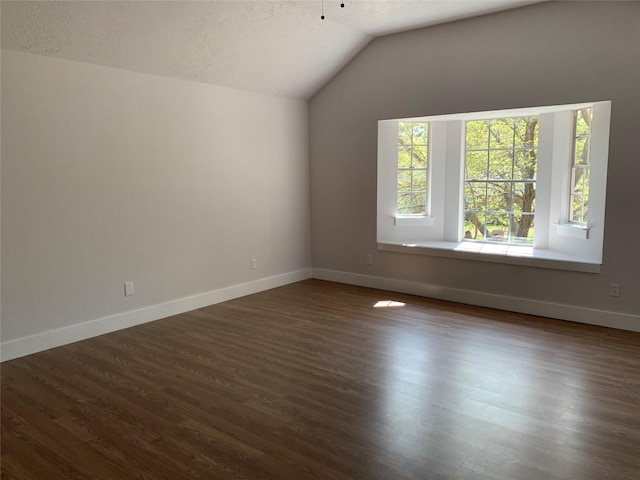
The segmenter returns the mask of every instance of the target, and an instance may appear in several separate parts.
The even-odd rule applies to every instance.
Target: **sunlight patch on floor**
[[[381,300],[374,304],[374,308],[396,307],[400,307],[405,306],[405,302],[399,302],[388,300]]]

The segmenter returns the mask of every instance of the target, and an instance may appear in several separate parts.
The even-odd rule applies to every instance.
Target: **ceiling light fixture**
[[[324,0],[321,0],[321,17],[319,17],[323,20],[325,19],[324,10]],[[343,8],[345,7],[345,3],[343,2],[341,2],[340,5],[341,8]]]

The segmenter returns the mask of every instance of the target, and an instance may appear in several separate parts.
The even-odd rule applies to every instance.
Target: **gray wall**
[[[2,338],[4,342],[179,299],[310,267],[308,128],[308,102],[250,93],[221,87],[130,72],[71,61],[2,50]],[[136,296],[123,297],[123,281],[135,281]],[[250,258],[257,258],[257,270],[250,270]]]
[[[376,39],[310,101],[312,263],[314,267],[500,295],[504,295],[624,313],[640,314],[640,223],[637,216],[640,205],[640,163],[638,143],[640,129],[640,2],[552,2]],[[377,121],[381,119],[591,101],[612,100],[612,114],[606,216],[604,258],[600,275],[376,251],[376,185]],[[609,282],[621,283],[621,297],[609,298]],[[366,254],[374,254],[374,265],[365,265]]]

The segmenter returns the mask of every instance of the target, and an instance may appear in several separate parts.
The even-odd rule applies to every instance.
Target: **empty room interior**
[[[640,1],[415,0],[411,1],[1,1],[1,17],[1,470],[3,479],[534,480],[637,480],[640,476],[640,48]]]

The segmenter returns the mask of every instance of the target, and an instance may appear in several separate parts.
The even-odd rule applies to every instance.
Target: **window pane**
[[[582,223],[587,223],[589,206],[587,201],[587,197],[585,197],[583,201],[582,212]]]
[[[411,144],[412,130],[412,122],[399,122],[398,131],[398,136],[399,144],[406,145]]]
[[[527,130],[527,123],[525,118],[517,118],[514,126],[515,132],[515,148],[523,148],[529,146],[527,142],[528,137]]]
[[[519,180],[531,180],[535,178],[537,163],[537,151],[533,149],[527,150],[515,150],[514,169],[514,179]]]
[[[398,173],[398,184],[397,188],[399,193],[411,193],[411,170],[400,170]]]
[[[486,183],[473,183],[465,182],[465,208],[469,210],[476,210],[480,209],[484,210],[485,206],[486,194]]]
[[[484,231],[484,227],[486,223],[486,218],[484,212],[466,212],[464,219],[464,238],[466,239],[485,240]]]
[[[576,137],[574,164],[579,165],[584,165],[589,163],[589,142],[587,137]]]
[[[418,170],[412,172],[412,190],[415,192],[422,192],[426,193],[426,170]]]
[[[412,166],[418,168],[425,168],[426,164],[427,152],[427,146],[415,146],[414,144],[412,151],[413,155],[412,156]]]
[[[399,146],[398,155],[398,167],[403,168],[409,168],[411,165],[411,146]]]
[[[573,189],[573,193],[580,194],[585,194],[588,187],[588,169],[584,168],[576,167],[573,170],[573,183],[572,181]]]
[[[511,198],[511,184],[502,182],[492,182],[488,184],[487,205],[487,211],[496,212],[506,212],[510,210],[509,205]]]
[[[487,214],[487,226],[486,239],[493,241],[508,241],[509,231],[509,214],[503,213],[505,214]]]
[[[586,223],[587,217],[587,208],[586,197],[582,195],[574,195],[572,198],[572,204],[573,216],[572,221],[580,223]]]
[[[489,155],[489,162],[488,177],[492,179],[512,179],[513,157],[513,153],[510,151],[499,150],[497,151],[491,151]]]
[[[590,130],[591,116],[591,108],[587,108],[585,109],[581,109],[576,112],[576,135],[589,135]]]
[[[425,198],[424,194],[412,194],[412,207],[411,214],[418,214],[422,215],[425,214]]]
[[[586,167],[581,170],[583,170],[582,181],[582,191],[586,198],[588,198],[589,193],[590,175],[590,167]]]
[[[575,128],[576,140],[574,152],[574,164],[589,164],[589,158],[590,133],[591,113],[591,109],[587,108],[576,111],[576,119]]]
[[[537,147],[538,143],[538,117],[523,117],[515,119],[515,147],[518,148]]]
[[[582,172],[580,171],[575,167],[573,167],[571,172],[571,176],[570,193],[571,194],[575,193],[576,189],[580,186],[579,185],[581,178]]]
[[[406,193],[399,193],[397,203],[397,214],[411,214],[411,195]]]
[[[511,233],[511,241],[515,243],[522,243],[529,244],[533,243],[534,231],[534,215],[530,214],[525,214],[519,215],[515,214],[512,218]]]
[[[469,151],[466,155],[466,178],[471,179],[487,179],[488,151],[484,150],[485,151]]]
[[[490,139],[490,149],[512,149],[513,145],[514,129],[514,119],[499,119],[491,122],[490,131],[491,134]]]
[[[413,134],[412,141],[413,144],[421,144],[426,145],[428,138],[428,123],[413,123],[413,127],[412,130]]]
[[[535,184],[530,182],[526,183],[513,183],[513,199],[512,210],[515,212],[535,212]]]
[[[489,123],[485,121],[468,121],[466,124],[466,147],[468,150],[477,149],[487,149],[488,141],[489,132],[488,127]]]

